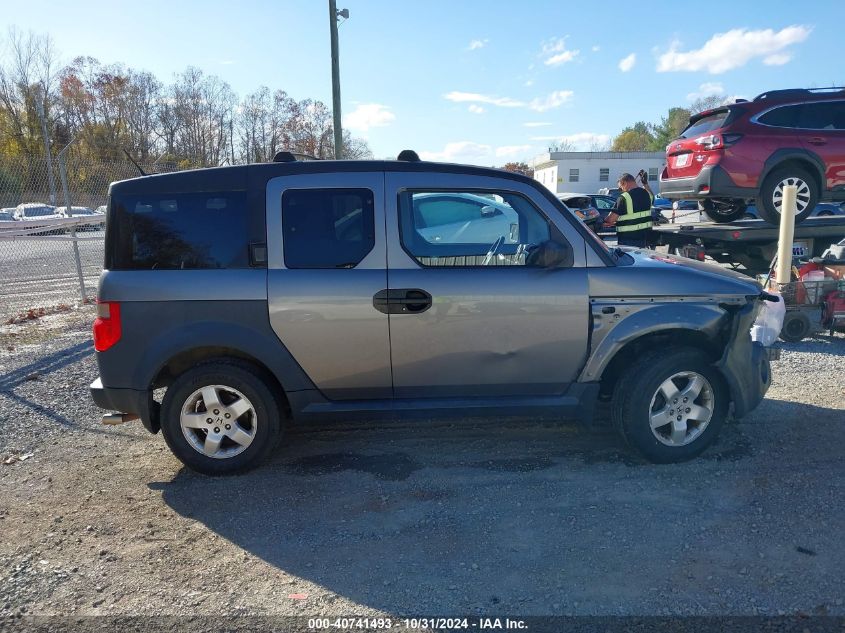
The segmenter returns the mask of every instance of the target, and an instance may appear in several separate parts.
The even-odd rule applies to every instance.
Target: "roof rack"
[[[754,98],[755,102],[763,100],[777,99],[781,99],[817,97],[823,97],[828,96],[832,93],[839,92],[845,93],[845,87],[833,87],[813,88],[806,89],[802,88],[773,90],[762,93]]]
[[[320,159],[311,155],[296,152],[284,151],[279,151],[273,156],[272,162],[277,163],[284,163],[301,161],[303,160],[308,161],[312,160],[315,161]]]

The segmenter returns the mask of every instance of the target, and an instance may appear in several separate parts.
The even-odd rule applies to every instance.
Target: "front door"
[[[386,174],[386,207],[388,254],[388,285],[379,299],[389,313],[393,383],[395,398],[534,396],[562,394],[578,374],[587,355],[589,312],[583,238],[549,201],[535,205],[536,191],[521,182],[488,177],[430,173],[393,173]],[[574,255],[570,266],[548,269],[532,263],[532,247],[550,240],[567,242]]]

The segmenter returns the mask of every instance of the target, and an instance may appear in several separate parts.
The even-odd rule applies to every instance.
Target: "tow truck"
[[[658,225],[653,228],[657,245],[668,246],[671,253],[703,261],[708,257],[720,263],[744,268],[746,273],[752,276],[767,272],[777,251],[779,228],[759,219],[748,219],[722,224],[707,222],[686,222]],[[845,237],[845,216],[810,217],[795,227],[793,246],[793,257],[808,258],[819,256],[832,244]]]

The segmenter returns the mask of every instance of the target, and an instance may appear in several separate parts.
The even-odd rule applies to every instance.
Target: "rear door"
[[[845,101],[830,101],[824,102],[803,104],[798,119],[798,134],[804,148],[818,155],[824,163],[826,183],[825,190],[845,193]]]
[[[489,177],[451,174],[387,172],[386,177],[389,282],[381,296],[390,315],[390,329],[394,392],[396,398],[531,396],[562,394],[576,378],[587,355],[589,316],[584,239],[550,201],[538,201],[532,188],[522,183]],[[527,255],[531,246],[550,239],[567,241],[575,253],[572,267],[548,269],[529,265]],[[490,200],[489,206],[502,214],[468,218],[459,238],[439,239],[427,229],[432,225],[447,225],[465,203],[480,198]],[[494,235],[490,233],[490,218],[500,221]],[[424,210],[425,200],[436,200],[440,203]],[[453,209],[446,201],[456,201]]]
[[[392,394],[389,345],[388,316],[373,308],[373,296],[387,286],[384,222],[384,174],[377,172],[299,175],[280,177],[269,181],[267,188],[268,300],[270,322],[277,335],[326,398],[338,400],[391,398]]]

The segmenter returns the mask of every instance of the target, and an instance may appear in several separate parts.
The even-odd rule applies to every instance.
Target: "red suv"
[[[749,201],[755,201],[760,217],[778,225],[784,185],[794,184],[798,187],[796,223],[808,218],[819,200],[845,201],[845,88],[775,90],[761,94],[751,101],[742,100],[694,115],[681,135],[666,147],[667,162],[660,179],[660,192],[663,197],[675,199],[698,199],[707,215],[716,222],[729,222],[743,217]]]

